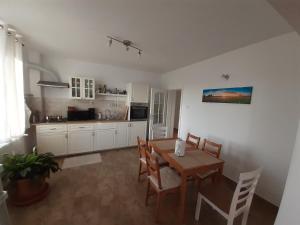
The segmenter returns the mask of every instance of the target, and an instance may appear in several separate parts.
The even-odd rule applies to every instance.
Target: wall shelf
[[[101,96],[116,97],[126,97],[128,96],[123,94],[119,94],[105,93],[96,93],[97,96]]]

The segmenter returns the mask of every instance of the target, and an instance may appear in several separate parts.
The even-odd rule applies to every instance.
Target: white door
[[[137,145],[137,136],[141,137],[140,138],[145,140],[146,138],[147,121],[140,121],[138,122],[132,122],[127,125],[129,125],[128,130],[128,144],[129,146],[133,146]]]
[[[167,91],[165,90],[159,89],[155,89],[151,88],[150,105],[150,110],[149,129],[149,140],[154,139],[154,131],[163,127],[166,127],[166,107],[167,95]]]
[[[67,133],[41,133],[43,134],[39,134],[37,138],[37,149],[39,153],[43,153],[50,152],[54,154],[55,155],[64,155],[68,153],[67,150]]]
[[[68,153],[70,154],[86,152],[89,152],[93,150],[93,131],[70,131],[68,134]]]
[[[117,125],[116,136],[116,141],[115,146],[116,148],[127,147],[128,145],[128,123],[122,122]]]
[[[95,131],[94,142],[94,150],[100,150],[111,149],[115,147],[115,142],[116,130],[114,129],[105,129],[103,130],[99,130]]]

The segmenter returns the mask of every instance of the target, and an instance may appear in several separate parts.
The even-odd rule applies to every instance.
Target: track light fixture
[[[133,45],[135,44],[132,41],[128,40],[122,40],[109,36],[106,37],[109,39],[109,47],[111,47],[113,41],[114,41],[118,42],[122,44],[126,47],[126,51],[128,51],[131,49],[129,48],[133,48],[137,50],[138,50],[138,55],[141,56],[142,52],[143,51],[139,48]]]

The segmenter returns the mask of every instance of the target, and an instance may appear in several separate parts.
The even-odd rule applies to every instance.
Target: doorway
[[[181,100],[181,96],[182,92],[180,89],[176,90],[172,90],[156,89],[152,88],[150,98],[150,106],[149,129],[149,140],[160,138],[176,138],[179,136],[180,126],[180,118]]]
[[[168,128],[168,137],[172,138],[177,138],[179,137],[180,123],[180,118],[181,102],[181,98],[182,92],[179,88],[178,90],[168,90],[167,93],[168,98],[167,99],[167,106],[166,121],[166,125]]]

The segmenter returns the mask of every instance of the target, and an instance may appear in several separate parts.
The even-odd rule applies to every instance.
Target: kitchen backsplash
[[[125,101],[107,100],[99,98],[91,101],[83,100],[64,99],[58,98],[51,98],[31,97],[27,97],[26,102],[31,111],[34,112],[38,111],[42,120],[46,115],[62,115],[63,117],[67,117],[67,110],[68,106],[72,106],[77,108],[80,110],[86,110],[89,108],[95,108],[97,115],[100,111],[104,117],[108,116],[112,119],[120,119],[124,118],[126,111],[126,106]]]

